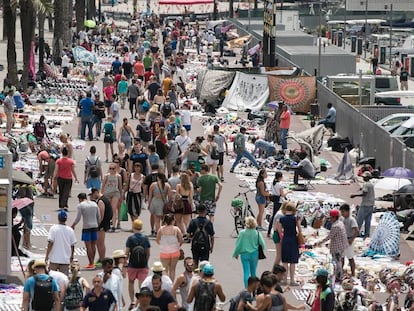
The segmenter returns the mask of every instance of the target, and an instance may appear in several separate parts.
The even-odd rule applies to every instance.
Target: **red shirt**
[[[56,161],[57,171],[57,177],[65,179],[71,179],[73,178],[72,171],[72,167],[73,167],[75,163],[73,159],[62,157]]]
[[[111,85],[109,86],[104,87],[103,91],[105,95],[105,100],[111,100],[112,93],[113,95],[115,91],[115,87],[112,85]]]
[[[152,76],[156,75],[151,71],[146,71],[144,74],[145,83],[149,81],[151,77]]]
[[[134,71],[136,75],[140,76],[144,76],[144,69],[145,71],[144,65],[141,61],[137,61],[134,65]]]
[[[281,118],[280,123],[280,128],[283,129],[289,129],[290,127],[290,116],[291,116],[289,111],[287,110],[288,111],[283,111],[280,118]]]

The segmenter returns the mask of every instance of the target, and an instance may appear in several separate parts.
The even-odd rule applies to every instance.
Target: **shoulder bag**
[[[159,190],[164,204],[163,208],[163,212],[164,216],[166,214],[174,213],[174,209],[172,207],[166,199],[158,182],[157,181],[157,185]]]
[[[260,243],[259,234],[261,233],[257,232],[258,249],[258,259],[261,260],[266,259],[266,254],[265,256],[264,251],[262,245]]]

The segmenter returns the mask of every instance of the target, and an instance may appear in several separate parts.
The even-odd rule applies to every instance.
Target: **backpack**
[[[194,310],[197,311],[211,311],[213,308],[216,302],[214,290],[215,288],[215,282],[206,282],[201,279],[200,278],[195,294],[195,301]]]
[[[218,160],[220,159],[220,155],[217,149],[217,146],[213,146],[211,151],[210,156],[212,160]]]
[[[142,141],[147,142],[151,141],[151,129],[149,125],[145,124],[145,126],[139,124],[137,125],[137,129],[139,132],[139,137]]]
[[[147,256],[146,251],[143,245],[137,242],[137,243],[132,249],[129,260],[129,264],[134,268],[146,268],[148,263],[148,259]]]
[[[164,119],[168,118],[172,111],[171,104],[169,103],[164,103],[162,107],[162,108],[161,112]]]
[[[41,280],[37,274],[34,277],[35,282],[33,299],[31,305],[33,310],[42,310],[40,311],[52,310],[54,302],[52,283],[53,278],[49,276],[46,280]]]
[[[235,137],[234,142],[234,150],[237,154],[238,153],[243,151],[243,134],[240,133]]]
[[[79,308],[81,300],[83,299],[83,291],[82,286],[79,281],[81,277],[77,277],[75,281],[72,283],[71,281],[67,286],[65,295],[64,300],[64,305],[66,309],[75,309]]]
[[[143,110],[146,112],[148,112],[150,108],[150,104],[146,101],[144,101],[142,105]]]
[[[209,248],[209,237],[207,232],[206,229],[207,224],[209,224],[210,220],[207,220],[203,223],[199,223],[195,232],[192,238],[192,245],[191,249],[195,251],[196,252],[200,252],[204,251]]]
[[[89,157],[87,157],[87,160],[89,164],[88,167],[88,175],[92,178],[97,178],[101,175],[100,174],[97,163],[98,163],[99,159],[99,157],[96,158],[95,163],[93,163],[91,162]]]

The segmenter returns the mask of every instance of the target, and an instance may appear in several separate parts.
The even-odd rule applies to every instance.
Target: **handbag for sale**
[[[258,259],[261,260],[266,259],[266,254],[265,256],[264,251],[262,245],[260,244],[259,235],[261,233],[257,232],[258,236]]]

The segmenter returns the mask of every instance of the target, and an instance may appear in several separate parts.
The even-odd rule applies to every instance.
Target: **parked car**
[[[400,125],[405,121],[413,117],[414,119],[414,113],[395,113],[397,114],[392,114],[385,117],[376,122],[378,125],[389,131],[396,127]]]

